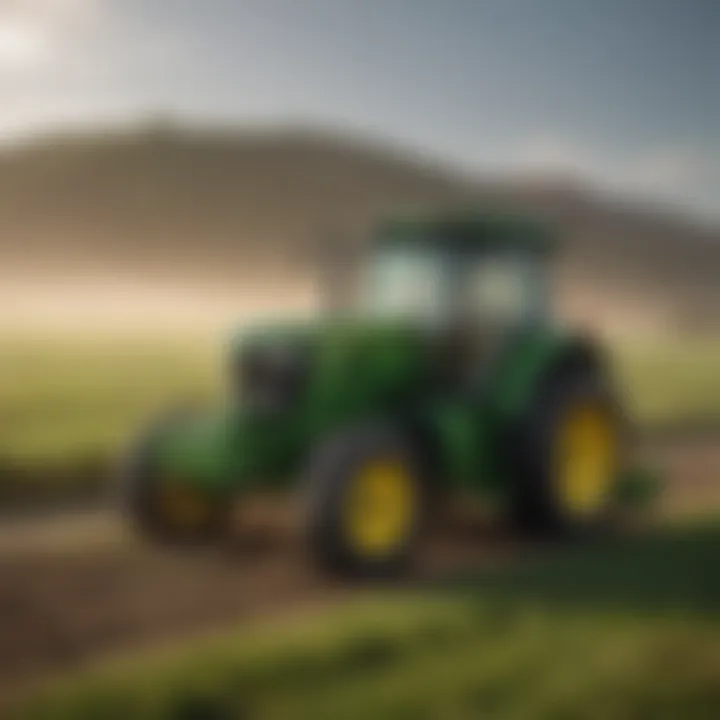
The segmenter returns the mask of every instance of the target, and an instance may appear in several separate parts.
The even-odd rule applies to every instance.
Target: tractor
[[[230,341],[228,398],[217,411],[196,415],[173,415],[144,433],[124,463],[122,487],[125,507],[142,533],[158,540],[187,542],[215,537],[225,529],[230,509],[257,491],[299,492],[309,552],[324,571],[354,577],[389,577],[409,567],[435,514],[448,496],[474,497],[493,506],[517,531],[539,537],[576,537],[608,528],[622,503],[626,437],[625,422],[604,350],[592,338],[560,327],[551,318],[551,267],[557,241],[550,226],[536,219],[512,214],[472,212],[454,215],[390,220],[376,229],[353,280],[346,281],[346,302],[312,321],[267,322],[245,328]]]

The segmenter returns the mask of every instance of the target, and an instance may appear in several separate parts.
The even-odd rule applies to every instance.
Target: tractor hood
[[[309,323],[284,323],[268,324],[245,330],[235,338],[231,349],[232,363],[244,405],[274,409],[305,406],[310,414],[316,415],[324,408],[336,415],[340,407],[348,412],[361,413],[374,407],[379,410],[389,402],[399,399],[424,371],[428,360],[427,333],[417,326],[408,323],[386,322],[336,321]]]
[[[354,354],[377,350],[379,345],[413,342],[419,342],[426,332],[413,323],[396,321],[386,322],[353,320],[341,321],[332,321],[284,322],[268,323],[243,329],[234,336],[231,346],[231,354],[235,357],[249,350],[254,350],[280,354],[284,352],[326,352]]]
[[[346,339],[380,332],[384,334],[390,332],[406,332],[414,323],[397,320],[389,321],[367,320],[350,318],[346,319],[317,319],[290,321],[269,321],[240,328],[232,339],[234,347],[260,343],[291,342],[301,342],[329,337]]]

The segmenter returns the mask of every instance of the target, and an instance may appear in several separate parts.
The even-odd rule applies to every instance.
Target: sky
[[[9,141],[61,127],[120,123],[153,116],[175,116],[188,122],[233,124],[298,123],[343,129],[396,141],[483,174],[508,173],[578,176],[608,190],[681,204],[696,213],[720,219],[720,0],[0,0],[0,138]]]

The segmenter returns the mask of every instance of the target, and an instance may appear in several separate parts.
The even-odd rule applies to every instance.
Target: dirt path
[[[231,557],[216,553],[198,553],[186,556],[124,548],[90,553],[33,554],[14,559],[5,557],[0,564],[1,587],[0,596],[0,687],[28,677],[58,671],[66,672],[84,666],[98,655],[182,633],[215,628],[226,622],[270,612],[288,604],[330,597],[332,589],[313,579],[289,547],[282,552]]]
[[[294,532],[271,532],[266,536],[239,539],[229,547],[182,554],[149,549],[134,542],[114,515],[100,512],[80,516],[10,523],[0,528],[0,694],[18,684],[59,672],[73,672],[103,656],[168,638],[220,628],[226,624],[305,605],[335,601],[350,592],[349,588],[320,579],[309,566]],[[646,447],[642,453],[667,470],[671,479],[661,512],[673,514],[720,508],[720,438],[685,439],[675,443],[664,441],[661,447]],[[428,579],[459,570],[504,561],[519,551],[519,542],[476,521],[456,518],[452,528],[438,530],[423,555],[417,572]]]
[[[19,682],[57,672],[71,672],[92,663],[98,656],[182,634],[216,629],[231,621],[240,621],[310,604],[331,602],[348,594],[351,589],[318,576],[307,561],[301,544],[292,535],[269,541],[237,542],[232,546],[186,552],[153,550],[125,541],[84,552],[75,544],[1,555],[0,564],[0,693]],[[420,578],[502,559],[514,551],[514,542],[484,528],[468,526],[463,531],[445,532],[428,546],[418,570]],[[105,518],[103,530],[114,536],[118,531],[112,518]],[[95,522],[87,529],[100,530]]]

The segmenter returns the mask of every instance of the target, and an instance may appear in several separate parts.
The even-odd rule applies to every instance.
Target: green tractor
[[[554,242],[550,228],[533,220],[509,215],[475,214],[393,222],[380,227],[373,241],[345,305],[312,323],[268,324],[246,330],[231,343],[229,401],[214,414],[169,418],[144,435],[128,461],[123,484],[126,507],[144,533],[162,540],[199,540],[223,530],[232,506],[256,492],[299,490],[304,498],[304,520],[311,555],[325,570],[352,576],[387,576],[400,572],[414,556],[430,520],[448,495],[473,496],[498,508],[519,531],[542,536],[573,535],[605,527],[621,504],[625,439],[624,424],[604,354],[593,340],[556,328],[550,317],[550,268]]]

